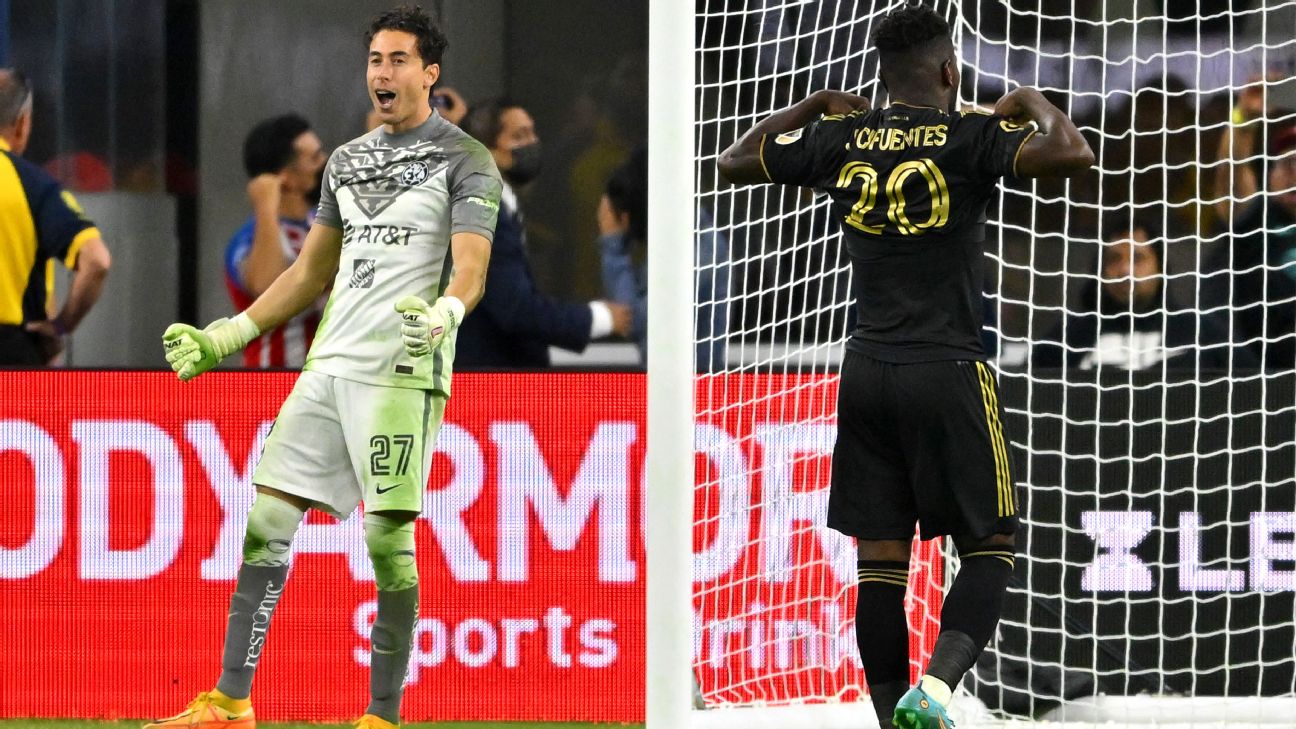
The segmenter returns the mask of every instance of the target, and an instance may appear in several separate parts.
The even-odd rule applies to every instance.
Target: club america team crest
[[[429,177],[429,168],[427,164],[420,160],[416,160],[405,167],[401,175],[402,184],[412,187],[422,184]]]

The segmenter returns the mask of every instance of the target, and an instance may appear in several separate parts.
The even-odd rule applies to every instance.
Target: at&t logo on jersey
[[[343,233],[343,248],[352,243],[408,246],[412,235],[418,232],[417,228],[406,226],[384,225],[368,225],[354,226],[344,222]]]

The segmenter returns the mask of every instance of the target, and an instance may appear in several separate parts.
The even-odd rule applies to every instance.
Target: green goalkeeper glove
[[[250,341],[260,335],[260,329],[244,312],[231,319],[223,318],[214,321],[202,330],[186,324],[177,323],[169,326],[162,337],[166,360],[182,381],[187,381],[212,369],[228,355],[240,350]]]
[[[402,298],[396,303],[395,308],[402,318],[401,333],[406,352],[412,357],[423,357],[436,350],[448,336],[457,329],[465,314],[465,306],[458,298],[451,296],[442,296],[429,306],[424,300],[416,296],[410,295]]]

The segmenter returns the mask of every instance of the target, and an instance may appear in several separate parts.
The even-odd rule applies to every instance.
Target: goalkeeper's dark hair
[[[647,242],[648,174],[648,161],[647,148],[642,146],[631,154],[627,161],[614,171],[606,186],[606,193],[613,210],[628,215],[629,236],[635,241]]]
[[[313,128],[307,120],[296,114],[289,113],[260,121],[246,136],[243,151],[243,160],[248,177],[252,178],[265,173],[277,174],[292,163],[297,153],[294,143],[297,138]]]
[[[366,50],[371,44],[374,36],[384,30],[394,30],[410,33],[416,37],[418,51],[424,65],[441,64],[444,51],[448,45],[448,41],[444,33],[435,21],[418,5],[402,5],[377,15],[371,22],[365,40]]]
[[[22,73],[14,69],[0,68],[0,128],[11,126],[16,123],[31,101],[32,95],[30,84]]]
[[[502,118],[506,110],[523,107],[506,97],[497,97],[471,105],[461,123],[461,128],[471,136],[489,149],[495,149],[502,129]]]
[[[873,33],[872,44],[877,49],[883,69],[888,76],[898,73],[903,74],[906,68],[912,68],[914,60],[930,57],[952,45],[951,29],[947,21],[928,6],[921,4],[912,4],[893,11],[884,16]]]

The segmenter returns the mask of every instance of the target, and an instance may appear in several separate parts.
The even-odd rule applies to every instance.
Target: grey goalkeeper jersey
[[[452,335],[431,355],[413,359],[405,353],[400,334],[400,318],[393,307],[400,298],[413,293],[430,303],[444,293],[452,274],[451,235],[467,231],[493,239],[501,192],[501,179],[490,154],[480,143],[434,113],[428,121],[407,133],[389,134],[381,127],[338,148],[329,158],[316,223],[340,229],[343,235],[339,269],[304,369],[369,384],[437,390],[449,395],[455,344]]]

